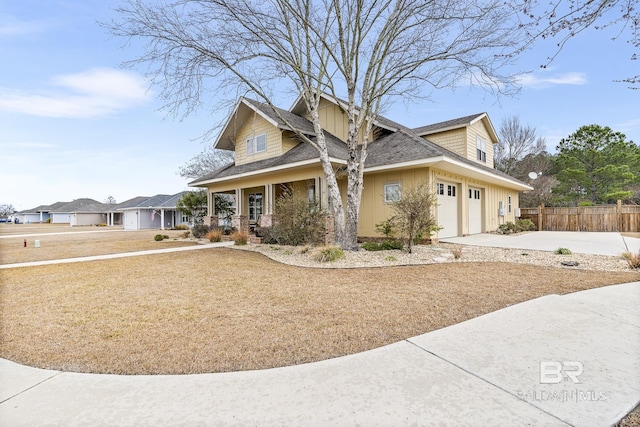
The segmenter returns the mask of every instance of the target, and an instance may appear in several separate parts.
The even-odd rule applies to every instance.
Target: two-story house
[[[392,215],[391,204],[398,199],[403,187],[428,182],[438,196],[437,220],[441,228],[437,237],[441,238],[493,231],[502,223],[515,220],[519,191],[532,189],[527,185],[493,168],[493,145],[499,141],[487,113],[482,113],[412,129],[382,117],[377,120],[365,165],[359,229],[359,235],[365,237],[378,236],[374,226]],[[214,148],[235,151],[235,162],[194,181],[189,186],[207,188],[209,220],[216,224],[214,194],[230,194],[236,201],[236,225],[243,228],[259,220],[263,227],[271,224],[275,201],[285,190],[296,189],[319,201],[323,207],[328,207],[326,182],[316,150],[308,144],[299,141],[292,132],[267,105],[241,97],[215,143]],[[346,165],[347,120],[338,100],[324,94],[320,106],[321,123],[326,135],[330,158],[336,170]],[[290,109],[278,111],[290,123],[305,134],[313,137],[314,131],[303,102],[299,98]],[[342,195],[346,197],[346,176],[338,179]]]

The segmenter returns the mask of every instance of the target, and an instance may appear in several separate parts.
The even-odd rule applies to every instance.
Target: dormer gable
[[[293,127],[307,135],[314,136],[313,126],[304,118],[282,109],[277,109],[277,115],[269,105],[257,101],[242,97],[237,103],[214,144],[214,148],[235,151],[235,164],[239,165],[282,155],[300,142],[290,129]]]
[[[321,127],[344,142],[346,142],[348,134],[348,121],[345,113],[348,107],[348,102],[323,92],[319,103],[319,112]],[[370,135],[370,142],[380,135],[385,135],[399,131],[403,126],[381,116],[378,116],[374,122],[373,135]],[[310,119],[310,116],[303,98],[300,95],[294,102],[289,111],[294,114]],[[360,111],[356,105],[356,115]]]
[[[458,118],[413,129],[413,131],[416,135],[435,143],[457,154],[480,164],[493,168],[493,145],[499,142],[498,137],[487,113],[480,113],[472,115]]]

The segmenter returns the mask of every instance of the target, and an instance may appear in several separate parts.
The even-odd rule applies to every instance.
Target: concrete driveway
[[[478,234],[460,237],[440,239],[442,242],[455,243],[465,245],[549,251],[554,251],[560,247],[567,248],[575,253],[618,256],[625,252],[637,253],[640,249],[640,238],[623,237],[619,232],[570,232],[540,231],[519,234],[518,235]]]

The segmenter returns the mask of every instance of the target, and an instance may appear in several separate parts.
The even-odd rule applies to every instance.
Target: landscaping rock
[[[576,261],[562,261],[561,263],[563,266],[574,267],[578,266],[580,264]]]

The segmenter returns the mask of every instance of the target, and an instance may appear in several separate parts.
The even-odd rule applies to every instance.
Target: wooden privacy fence
[[[537,226],[538,230],[549,231],[582,231],[605,232],[640,232],[640,205],[623,205],[619,200],[616,205],[569,207],[548,207],[542,206],[534,208],[521,208],[521,219],[530,219]]]

